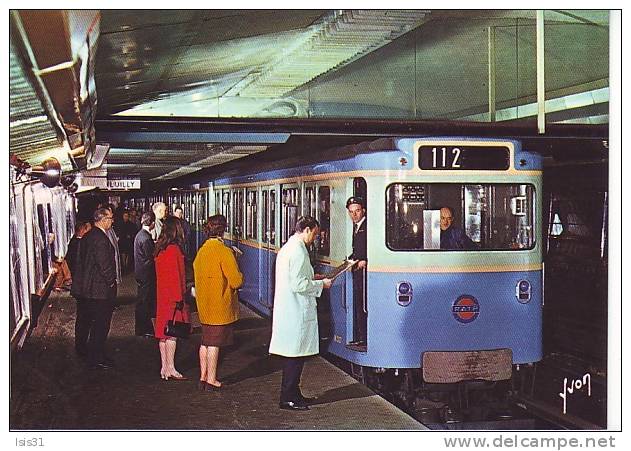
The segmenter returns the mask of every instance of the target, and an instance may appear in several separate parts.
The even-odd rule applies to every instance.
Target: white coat
[[[300,235],[294,234],[280,250],[277,257],[275,275],[276,279],[272,328],[272,334],[269,353],[289,357],[296,357],[313,355],[319,353],[319,342],[316,299],[321,293],[323,289],[323,281],[313,281],[314,273],[305,244]]]

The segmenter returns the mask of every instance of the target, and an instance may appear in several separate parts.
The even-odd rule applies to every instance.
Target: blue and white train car
[[[527,151],[518,140],[463,137],[408,137],[383,139],[332,150],[270,167],[260,167],[209,182],[209,213],[224,213],[231,228],[225,239],[241,249],[240,265],[246,279],[239,298],[265,316],[273,314],[274,268],[276,253],[292,233],[297,217],[308,214],[318,218],[323,227],[313,255],[316,273],[325,273],[343,262],[352,250],[352,224],[346,213],[345,200],[352,195],[365,197],[367,205],[368,259],[363,305],[367,313],[367,346],[359,348],[348,344],[354,340],[353,307],[353,276],[348,272],[336,279],[331,289],[323,295],[319,308],[323,350],[364,368],[421,368],[425,382],[452,382],[475,379],[498,380],[510,378],[512,365],[538,362],[542,357],[542,161],[539,155]],[[460,227],[474,244],[473,249],[440,249],[440,209],[446,207],[453,211],[454,227]]]

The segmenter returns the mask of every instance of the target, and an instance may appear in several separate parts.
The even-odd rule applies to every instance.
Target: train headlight
[[[408,282],[404,281],[402,282],[398,282],[397,285],[396,295],[397,303],[402,306],[406,306],[410,304],[412,300],[413,291],[412,284]]]
[[[516,286],[516,297],[520,303],[528,303],[531,298],[531,292],[532,288],[530,282],[526,280],[519,280]]]

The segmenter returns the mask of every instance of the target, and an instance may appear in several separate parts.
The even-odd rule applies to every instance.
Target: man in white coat
[[[287,410],[301,411],[309,410],[308,403],[313,400],[303,396],[299,387],[301,375],[306,358],[319,353],[319,342],[316,299],[324,288],[330,288],[332,280],[328,279],[314,280],[314,271],[309,259],[307,246],[313,243],[320,230],[318,221],[312,217],[306,216],[298,219],[295,228],[295,233],[279,251],[276,262],[276,278],[272,332],[269,352],[284,357],[284,363],[279,408]]]

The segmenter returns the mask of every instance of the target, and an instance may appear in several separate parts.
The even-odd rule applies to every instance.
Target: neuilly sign
[[[113,180],[107,179],[107,189],[140,189],[141,185],[140,179],[121,179]]]

